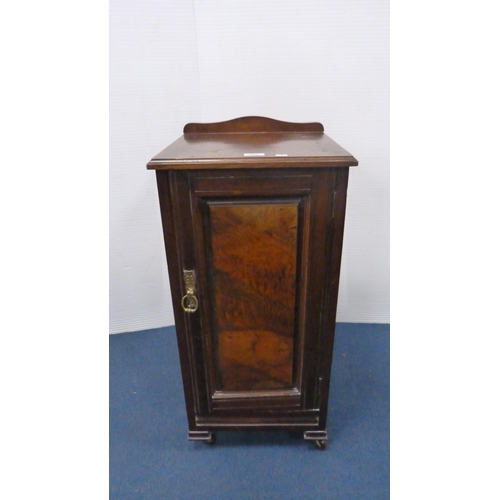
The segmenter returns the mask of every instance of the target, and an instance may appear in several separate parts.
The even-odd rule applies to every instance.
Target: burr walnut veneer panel
[[[217,336],[220,379],[220,389],[227,391],[272,389],[292,389],[293,379],[293,352],[295,321],[298,209],[297,203],[226,203],[209,204],[212,255],[215,327],[213,333]]]

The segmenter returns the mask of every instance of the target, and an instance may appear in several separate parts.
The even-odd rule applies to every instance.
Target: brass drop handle
[[[183,309],[186,313],[191,313],[195,312],[198,308],[198,301],[195,295],[189,294],[187,294],[182,297],[181,305]]]
[[[186,293],[181,300],[181,306],[185,313],[194,313],[198,308],[198,300],[195,295],[196,287],[196,275],[194,270],[184,270],[183,275]]]

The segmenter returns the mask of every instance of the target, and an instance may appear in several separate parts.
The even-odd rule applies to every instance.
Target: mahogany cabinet
[[[357,160],[326,135],[320,123],[289,123],[261,117],[245,117],[218,123],[185,125],[184,135],[152,159],[146,167],[156,171],[159,198],[180,357],[190,439],[214,442],[215,431],[245,429],[303,431],[305,440],[313,440],[321,450],[327,443],[326,423],[349,167],[357,165]]]

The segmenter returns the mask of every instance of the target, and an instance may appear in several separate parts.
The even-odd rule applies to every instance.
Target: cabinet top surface
[[[214,124],[187,124],[184,128],[184,135],[178,139],[154,157],[147,165],[147,169],[189,169],[234,168],[317,167],[354,166],[358,164],[356,159],[324,133],[322,125],[318,123],[296,124],[258,117],[246,117]]]

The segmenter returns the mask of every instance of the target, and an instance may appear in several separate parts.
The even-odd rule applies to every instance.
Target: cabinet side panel
[[[299,214],[298,203],[243,203],[213,203],[209,204],[209,213],[212,254],[212,275],[215,304],[215,321],[218,349],[218,359],[221,391],[239,391],[277,389],[291,389],[293,385],[293,374],[297,255],[297,234]]]
[[[320,410],[319,428],[326,428],[327,414],[334,341],[341,261],[343,241],[346,204],[349,172],[349,168],[342,168],[335,171],[335,191],[336,195],[332,201],[334,218],[330,222],[328,229],[328,257],[326,261],[326,277],[323,307],[324,312],[322,319],[320,343],[321,347],[318,365],[319,394],[320,398],[319,405]]]

